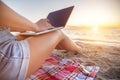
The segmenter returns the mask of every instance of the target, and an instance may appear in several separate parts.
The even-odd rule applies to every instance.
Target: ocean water
[[[95,43],[106,44],[119,45],[120,47],[120,28],[108,28],[106,29],[100,29],[96,30],[88,29],[83,29],[75,30],[67,29],[63,30],[64,33],[68,35],[68,36],[74,40],[79,40],[84,42]]]

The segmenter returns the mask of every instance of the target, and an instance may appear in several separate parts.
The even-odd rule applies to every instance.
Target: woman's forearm
[[[25,18],[14,11],[7,6],[2,2],[0,0],[0,26],[4,26],[9,27],[12,31],[16,31],[23,32],[28,30],[31,31],[37,31],[38,27],[38,26]]]

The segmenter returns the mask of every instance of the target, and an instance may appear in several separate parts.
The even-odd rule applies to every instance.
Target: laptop
[[[38,35],[46,33],[57,30],[64,28],[67,22],[74,7],[75,6],[71,6],[60,10],[55,11],[48,14],[47,19],[49,19],[50,23],[53,27],[54,28],[52,28],[38,32],[28,31],[20,33],[20,35]],[[38,20],[38,22],[39,22],[39,21]]]

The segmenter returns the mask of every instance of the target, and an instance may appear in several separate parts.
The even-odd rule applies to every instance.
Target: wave
[[[85,41],[94,42],[98,42],[111,43],[119,43],[120,45],[120,42],[116,41],[111,41],[99,40],[87,39],[74,38],[73,40]]]

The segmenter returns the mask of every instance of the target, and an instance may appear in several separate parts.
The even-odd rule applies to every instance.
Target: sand
[[[74,52],[71,52],[63,50],[57,50],[53,51],[53,54],[58,56],[62,58],[67,58],[71,59],[75,61],[82,62],[82,63],[84,66],[91,65],[95,65],[100,67],[100,70],[97,75],[95,79],[96,80],[120,80],[120,47],[118,46],[114,46],[101,44],[97,44],[87,43],[78,41],[75,43],[79,46],[83,48],[81,49],[85,50],[80,53],[76,55],[75,56]]]

